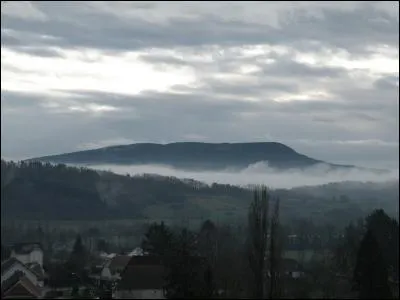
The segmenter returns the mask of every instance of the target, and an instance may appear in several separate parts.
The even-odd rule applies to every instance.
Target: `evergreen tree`
[[[381,209],[376,210],[366,218],[366,224],[367,228],[371,230],[378,243],[378,244],[381,249],[383,257],[388,268],[389,274],[393,279],[398,280],[399,268],[399,226],[398,222],[394,219],[391,218]]]
[[[191,232],[184,228],[174,241],[174,247],[171,254],[166,262],[169,272],[167,278],[166,293],[168,298],[192,298],[194,295],[191,284],[193,280],[194,271],[191,259],[194,252],[195,237]]]
[[[215,268],[216,261],[218,242],[217,229],[213,222],[206,220],[202,225],[199,232],[198,237],[198,249],[201,255],[205,257],[213,270],[214,266]]]
[[[198,255],[197,246],[197,238],[195,234],[187,229],[183,229],[176,237],[174,241],[172,255],[167,258],[166,265],[169,271],[166,280],[166,292],[167,298],[181,299],[192,298],[210,298],[215,295],[214,290],[213,273],[207,259]]]
[[[77,237],[68,261],[67,262],[67,268],[69,272],[73,273],[77,276],[79,280],[83,280],[82,279],[84,275],[84,270],[86,263],[86,251],[83,245],[81,236],[79,234]]]
[[[109,245],[105,239],[98,239],[97,242],[97,251],[102,251],[108,253],[109,249]]]
[[[161,256],[166,256],[170,250],[172,246],[172,237],[173,239],[172,233],[168,227],[162,221],[161,224],[154,223],[150,226],[145,234],[145,238],[142,242],[142,249],[150,255]]]
[[[381,250],[371,230],[368,230],[361,242],[358,254],[357,261],[354,272],[353,282],[354,290],[359,291],[359,299],[391,299],[391,294],[388,282],[388,272],[387,267],[383,258]]]

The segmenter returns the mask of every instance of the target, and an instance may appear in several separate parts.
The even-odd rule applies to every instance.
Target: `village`
[[[45,252],[41,243],[18,243],[9,246],[11,255],[1,263],[1,299],[44,299],[48,298],[55,299],[70,299],[74,298],[97,299],[166,299],[164,288],[166,269],[157,256],[146,254],[140,246],[125,254],[109,253],[102,251],[94,251],[91,255],[91,259],[85,263],[85,277],[73,273],[67,274],[59,269],[61,265],[58,259],[51,259],[49,264],[44,266]],[[285,274],[290,277],[297,278],[305,275],[300,264],[295,259],[285,258],[283,261],[285,265]],[[219,289],[218,293],[222,295],[226,291]]]
[[[85,267],[89,278],[82,278],[76,277],[72,285],[78,285],[78,291],[74,291],[72,286],[68,286],[71,281],[60,282],[56,278],[52,278],[43,265],[44,253],[39,242],[12,245],[11,256],[1,264],[1,295],[3,299],[32,298],[36,299],[45,298],[51,298],[66,299],[78,296],[95,299],[106,296],[109,287],[110,294],[107,298],[131,298],[163,298],[162,289],[162,271],[160,263],[148,256],[144,256],[142,250],[138,248],[125,255],[110,253],[96,253],[96,257]],[[99,295],[99,290],[105,290],[104,295]],[[127,275],[121,277],[122,272]]]

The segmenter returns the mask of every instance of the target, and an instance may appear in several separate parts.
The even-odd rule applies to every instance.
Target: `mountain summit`
[[[228,169],[238,170],[246,168],[250,165],[260,162],[266,162],[270,167],[278,169],[301,168],[311,167],[317,164],[324,163],[334,168],[348,168],[353,166],[348,166],[331,164],[302,155],[284,144],[273,142],[243,143],[211,143],[189,142],[179,142],[167,144],[142,143],[127,145],[114,146],[97,149],[43,157],[32,159],[30,161],[34,160],[46,162],[90,165],[107,164],[139,165],[150,164],[166,165],[187,170],[219,170]]]

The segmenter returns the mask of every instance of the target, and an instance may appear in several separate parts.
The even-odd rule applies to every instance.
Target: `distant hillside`
[[[201,143],[181,142],[183,143],[159,144],[144,143],[128,145],[108,147],[104,148],[43,157],[31,159],[48,162],[92,165],[101,164],[122,164],[126,165],[157,164],[168,165],[177,168],[189,170],[219,170],[228,168],[235,169],[243,169],[252,164],[262,161],[267,161],[270,166],[277,169],[298,168],[303,168],[312,166],[323,162],[298,153],[289,147],[282,144],[273,142],[253,143],[221,143],[217,144],[209,143]],[[346,166],[330,164],[331,167],[340,168],[348,168],[352,166]]]
[[[1,160],[1,214],[3,218],[38,220],[94,220],[117,219],[157,219],[178,221],[183,219],[198,220],[209,218],[215,220],[230,222],[245,221],[252,196],[251,190],[224,184],[215,184],[209,185],[190,179],[182,180],[170,177],[144,175],[131,177],[118,175],[108,172],[99,172],[84,168],[67,167],[61,164],[53,166],[49,163],[31,162],[12,163]],[[366,184],[354,183],[335,184],[313,187],[273,190],[273,196],[279,196],[281,200],[281,214],[283,219],[310,218],[318,222],[346,222],[362,216],[376,208],[382,208],[389,212],[398,213],[398,181],[385,184],[370,183]]]

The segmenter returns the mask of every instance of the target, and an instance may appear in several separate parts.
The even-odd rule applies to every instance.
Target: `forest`
[[[247,210],[252,197],[252,188],[216,183],[210,185],[190,179],[181,179],[147,174],[131,176],[118,175],[111,172],[98,171],[87,168],[37,162],[9,162],[1,160],[1,212],[5,219],[34,220],[96,221],[113,220],[147,220],[182,221],[189,218],[191,222],[198,223],[210,218],[218,222],[245,224],[247,216]],[[281,199],[282,213],[281,219],[287,222],[300,219],[311,219],[314,223],[335,224],[346,224],[352,220],[364,217],[374,208],[382,208],[393,217],[398,216],[398,181],[385,183],[357,183],[347,182],[289,189],[270,189],[271,194]]]

